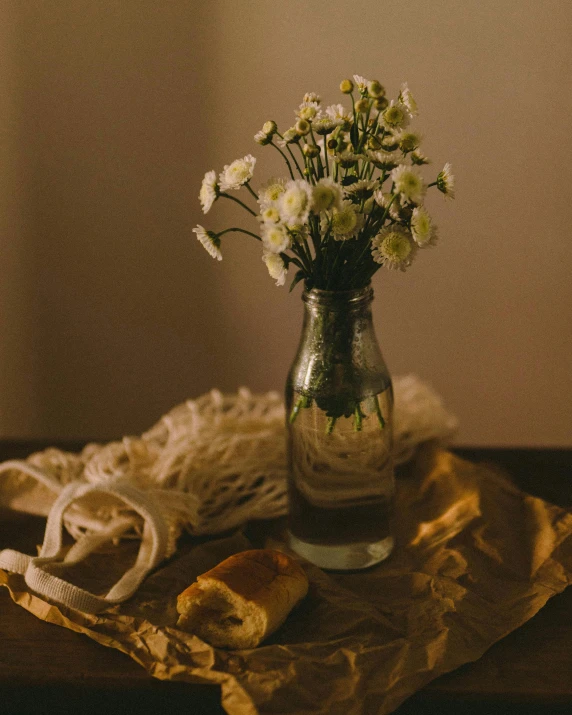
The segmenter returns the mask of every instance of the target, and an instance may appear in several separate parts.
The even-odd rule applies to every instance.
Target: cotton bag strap
[[[9,549],[0,551],[0,568],[23,575],[28,586],[37,593],[68,607],[87,613],[96,613],[107,607],[124,601],[133,595],[147,574],[166,557],[168,529],[164,519],[146,493],[126,483],[110,481],[103,485],[74,481],[63,488],[53,505],[47,521],[43,545],[39,557],[34,557]],[[96,532],[87,534],[77,541],[66,554],[62,555],[62,535],[63,517],[67,508],[78,499],[92,494],[111,495],[119,498],[145,520],[139,552],[134,564],[109,591],[105,596],[98,596],[74,585],[54,573],[83,560],[101,544],[122,534],[134,524],[134,516],[123,515],[111,520]]]

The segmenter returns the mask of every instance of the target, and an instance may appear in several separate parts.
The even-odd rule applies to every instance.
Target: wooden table
[[[218,687],[156,681],[126,655],[93,642],[85,636],[39,620],[12,602],[6,589],[0,589],[0,713],[95,713],[109,715],[113,713],[185,713],[214,715],[225,712],[219,707]],[[518,715],[563,713],[572,714],[572,592],[571,588],[552,598],[533,619],[495,645],[478,661],[437,679],[402,705],[397,715],[456,715],[506,713]],[[456,452],[474,461],[490,461],[504,466],[523,489],[566,507],[572,507],[572,450],[536,449],[493,449],[455,448]],[[45,520],[0,510],[0,548],[8,546],[31,553],[42,538]],[[44,446],[38,443],[0,442],[0,460],[24,456]],[[71,442],[59,446],[76,451],[82,446]]]

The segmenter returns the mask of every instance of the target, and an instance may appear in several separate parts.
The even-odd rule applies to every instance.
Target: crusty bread
[[[195,634],[215,647],[238,649],[254,648],[283,623],[291,610],[307,593],[308,581],[305,572],[292,558],[278,551],[267,549],[244,551],[228,558],[200,577],[177,597],[177,610],[180,615],[176,626]]]

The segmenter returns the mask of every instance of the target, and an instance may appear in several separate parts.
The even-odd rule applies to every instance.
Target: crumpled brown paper
[[[367,572],[329,575],[305,563],[311,585],[309,595],[291,614],[282,628],[255,650],[227,651],[213,648],[176,628],[175,596],[198,575],[232,553],[253,547],[243,533],[182,549],[177,556],[147,579],[133,600],[93,617],[49,604],[26,591],[22,577],[0,573],[0,583],[9,587],[13,599],[38,617],[85,634],[103,644],[129,654],[156,678],[222,685],[222,705],[229,715],[253,715],[274,712],[320,715],[360,715],[392,712],[407,697],[437,676],[480,657],[487,648],[533,616],[549,598],[572,582],[572,513],[520,491],[498,472],[465,461],[430,445],[421,451],[412,474],[398,481],[396,530],[397,546],[389,560]],[[125,544],[94,556],[78,567],[76,583],[94,589],[102,572],[110,584],[135,552],[137,544]],[[276,545],[276,535],[267,542]]]

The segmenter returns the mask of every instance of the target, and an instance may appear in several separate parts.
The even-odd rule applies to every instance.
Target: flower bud
[[[369,96],[375,98],[379,98],[385,96],[385,89],[378,81],[374,80],[369,82],[367,87]]]
[[[353,90],[354,86],[352,81],[349,79],[344,79],[340,84],[340,91],[345,94],[350,94]]]
[[[305,144],[302,150],[304,155],[310,158],[315,158],[320,154],[320,150],[318,146],[314,144]]]
[[[382,111],[388,107],[389,103],[386,97],[383,96],[379,98],[376,98],[374,102],[374,106],[377,110]]]
[[[262,131],[271,137],[271,136],[275,134],[277,130],[277,123],[271,120],[266,122],[265,122],[263,126]]]
[[[296,133],[301,136],[307,135],[310,131],[311,126],[307,120],[303,119],[299,119],[296,123],[295,128]]]
[[[355,107],[356,111],[364,114],[368,111],[370,106],[370,102],[367,98],[362,98],[355,103]]]
[[[336,139],[330,139],[329,141],[328,139],[327,146],[328,148],[334,150],[338,147],[338,140]]]

